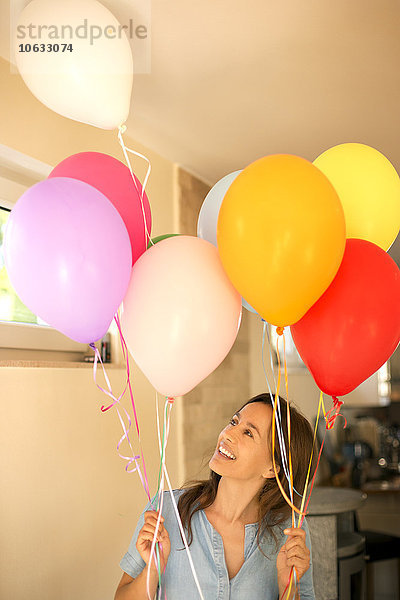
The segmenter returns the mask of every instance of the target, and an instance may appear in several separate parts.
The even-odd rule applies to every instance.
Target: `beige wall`
[[[0,367],[0,467],[1,471],[0,510],[0,597],[16,600],[106,600],[112,598],[121,573],[118,564],[128,545],[140,512],[147,500],[137,474],[124,472],[125,462],[117,456],[116,445],[123,432],[114,409],[102,414],[99,408],[108,398],[95,387],[91,368],[42,368]],[[8,63],[0,59],[0,143],[52,165],[73,153],[90,150],[104,152],[124,160],[115,132],[107,132],[66,119],[49,110],[33,97],[19,76],[10,74]],[[124,136],[128,146],[146,155],[151,161],[152,169],[148,190],[153,216],[153,235],[174,231],[176,219],[174,192],[176,169],[172,163]],[[133,369],[133,384],[151,493],[155,494],[159,460],[155,420],[155,395],[152,387],[138,370]],[[183,476],[180,446],[180,402],[178,398],[172,412],[172,422],[167,454],[167,463],[173,487],[179,487]],[[123,368],[109,367],[108,371],[114,392],[120,394],[126,381]],[[144,160],[133,158],[134,171],[142,180],[146,169]]]

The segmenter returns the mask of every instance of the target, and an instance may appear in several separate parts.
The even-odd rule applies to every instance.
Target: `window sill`
[[[25,368],[63,368],[67,369],[74,368],[93,369],[93,363],[87,362],[49,361],[27,360],[0,360],[0,367]],[[125,370],[125,366],[112,363],[104,363],[105,370],[114,369]],[[102,369],[101,364],[98,363],[98,369]]]

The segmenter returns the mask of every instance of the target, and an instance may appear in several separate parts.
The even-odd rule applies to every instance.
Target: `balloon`
[[[275,325],[284,326],[297,322],[319,297],[332,281],[339,267],[343,255],[345,243],[345,227],[343,211],[338,197],[332,185],[320,171],[305,159],[290,155],[271,155],[257,160],[244,169],[230,186],[223,200],[219,215],[217,233],[218,247],[223,265],[232,283],[239,292],[264,320]]]
[[[321,297],[300,321],[291,327],[292,336],[297,349],[320,389],[325,393],[334,396],[340,396],[349,393],[384,364],[394,351],[400,339],[400,271],[393,259],[378,246],[368,241],[357,239],[348,239],[342,263],[336,276],[332,283]]]
[[[208,193],[202,205],[199,215],[197,229],[197,236],[208,241],[217,247],[217,224],[220,207],[226,192],[241,170],[239,170],[225,176],[214,185]],[[242,297],[242,306],[247,310],[256,314],[256,311]]]
[[[137,364],[152,384],[161,394],[172,397],[184,395],[212,372],[223,360],[230,350],[237,336],[241,318],[241,304],[240,297],[225,274],[216,248],[208,242],[195,237],[181,235],[161,241],[144,253],[133,267],[128,291],[124,299],[121,326],[129,350]]]
[[[147,241],[143,215],[144,210],[148,234],[151,232],[151,214],[149,202],[145,192],[143,196],[143,209],[140,197],[142,187],[135,175],[136,187],[133,181],[129,169],[120,161],[106,154],[95,152],[82,152],[71,156],[65,159],[54,168],[48,177],[68,177],[83,181],[96,188],[106,196],[118,211],[124,222],[130,238],[133,264],[146,249]]]
[[[252,313],[257,314],[257,311],[254,310],[244,298],[242,298],[242,306],[248,310],[250,312],[254,312]]]
[[[91,343],[104,336],[125,294],[129,281],[131,269],[131,251],[128,233],[118,212],[104,195],[87,183],[67,178],[52,178],[37,183],[22,195],[11,212],[6,228],[4,244],[5,262],[10,280],[18,295],[28,308],[46,322],[74,340],[83,343]]]
[[[147,249],[151,248],[152,246],[161,241],[168,238],[177,236],[182,234],[165,234],[161,235],[151,239],[152,240],[148,242]]]
[[[198,219],[197,230],[197,236],[210,242],[217,247],[217,224],[220,207],[227,191],[232,183],[241,171],[242,170],[238,170],[225,176],[214,185],[208,193],[201,207]]]
[[[335,188],[340,198],[345,214],[347,237],[365,239],[378,245],[385,250],[389,249],[399,231],[400,225],[400,179],[394,167],[386,157],[375,149],[363,144],[355,143],[345,143],[331,148],[320,155],[313,163],[326,175]]]
[[[47,107],[66,117],[105,129],[114,129],[126,121],[129,111],[133,77],[133,63],[130,45],[125,32],[111,12],[97,0],[32,0],[21,12],[17,28],[16,44],[31,44],[31,51],[16,51],[16,60],[19,71],[30,91]]]

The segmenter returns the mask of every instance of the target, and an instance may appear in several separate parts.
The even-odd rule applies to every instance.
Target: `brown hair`
[[[309,421],[294,407],[290,404],[291,441],[291,452],[293,472],[293,485],[299,494],[303,494],[313,443],[313,434]],[[192,516],[198,511],[209,507],[215,500],[219,483],[221,476],[210,469],[209,480],[189,480],[179,489],[185,489],[178,501],[178,509],[182,523],[188,534],[188,546],[194,541],[191,525]],[[291,513],[291,509],[285,500],[274,477],[266,480],[258,495],[259,502],[257,544],[262,552],[259,543],[260,536],[266,531],[276,540],[273,528],[285,521]],[[283,467],[277,430],[275,428],[275,459],[278,472],[278,476],[284,490],[289,497],[289,485]],[[287,404],[286,400],[279,396],[281,421],[281,426],[287,455],[288,457]],[[269,394],[263,393],[252,398],[243,405],[237,412],[241,411],[246,405],[255,402],[261,402],[272,407]],[[297,508],[301,502],[301,496],[294,492],[293,502]],[[269,438],[270,451],[272,456],[272,427]]]

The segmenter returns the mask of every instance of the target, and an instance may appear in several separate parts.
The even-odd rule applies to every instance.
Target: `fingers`
[[[151,541],[153,540],[155,533],[155,529],[154,527],[150,527],[144,526],[140,532],[140,538],[143,539]],[[156,541],[160,541],[162,537],[162,533],[159,531],[157,534]]]
[[[289,539],[285,544],[286,551],[288,551],[294,548],[298,548],[300,552],[309,552],[309,551],[304,541],[295,538],[293,539]]]
[[[157,522],[159,511],[146,511],[144,514],[144,521],[146,522],[154,520],[156,522]],[[164,518],[165,517],[161,516],[160,521],[162,523],[164,522]]]
[[[160,522],[158,523],[158,511],[146,511],[144,514],[145,521],[143,526],[140,532],[139,537],[143,540],[153,541],[153,540],[157,528],[157,535],[156,540],[158,542],[169,539],[168,533],[163,524],[164,520],[163,516],[160,517]],[[158,529],[157,526],[157,522],[158,524]]]
[[[296,560],[296,559],[309,563],[310,561],[310,552],[307,547],[304,551],[303,549],[297,546],[294,547],[289,550],[286,550],[286,559],[289,563],[289,560]]]
[[[299,537],[303,539],[305,542],[306,536],[305,530],[299,527],[296,528],[289,528],[285,529],[283,533],[286,535],[293,537]]]
[[[157,526],[158,520],[158,511],[147,511],[144,515],[144,526],[148,526],[152,527],[154,531],[155,530]],[[160,532],[164,531],[164,527],[163,522],[164,522],[164,518],[162,515],[158,526],[158,531]]]
[[[285,529],[284,533],[288,535],[288,539],[285,544],[285,550],[288,557],[295,556],[303,557],[308,555],[309,559],[310,553],[305,542],[306,536],[305,531],[301,529],[295,528],[290,529]]]

